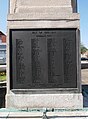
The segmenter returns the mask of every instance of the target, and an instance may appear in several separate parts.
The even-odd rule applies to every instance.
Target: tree
[[[82,44],[81,45],[81,54],[84,54],[88,49]]]

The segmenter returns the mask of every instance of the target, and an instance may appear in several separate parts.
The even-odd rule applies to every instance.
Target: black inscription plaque
[[[36,29],[22,30],[18,29],[20,30],[10,30],[10,62],[11,60],[10,67],[10,79],[11,89],[40,89],[61,88],[77,88],[77,63],[76,44],[76,29]]]

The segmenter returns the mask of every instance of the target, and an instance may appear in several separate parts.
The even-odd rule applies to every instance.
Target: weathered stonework
[[[47,13],[54,11],[52,10],[56,11],[54,9],[55,7],[58,11],[60,9],[61,12],[63,12],[61,10],[63,10],[63,8],[68,10],[66,11],[72,12],[71,1],[65,0],[58,0],[60,1],[56,0],[42,0],[44,1],[38,0],[33,1],[35,0],[25,0],[27,1],[21,0],[11,0],[10,3],[10,12],[11,14],[18,13],[23,13],[27,12],[25,13],[31,12],[35,12],[33,13],[37,12],[41,13],[39,12],[49,12]]]
[[[7,102],[8,100],[8,105],[6,105],[10,108],[14,107],[15,108],[19,109],[23,108],[21,109],[32,108],[36,108],[34,107],[39,108],[54,108],[69,109],[78,109],[82,108],[82,104],[83,106],[82,101],[83,101],[82,99],[82,95],[80,94],[15,94],[15,95],[13,94],[9,96],[8,94],[8,98]]]

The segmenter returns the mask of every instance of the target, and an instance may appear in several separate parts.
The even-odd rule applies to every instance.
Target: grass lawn
[[[4,76],[0,76],[0,82],[5,81],[6,81],[6,75],[2,75]]]

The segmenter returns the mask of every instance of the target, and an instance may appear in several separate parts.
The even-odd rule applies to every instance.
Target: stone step
[[[72,119],[88,119],[88,109],[84,109],[80,110],[82,109],[79,109],[75,110],[59,110],[55,112],[48,112],[45,114],[42,112],[35,111],[33,112],[19,111],[16,112],[16,110],[14,111],[7,111],[5,110],[4,112],[0,110],[0,119],[2,118],[7,119],[21,119],[19,118],[27,119],[25,118],[30,119],[69,119],[67,118]]]

